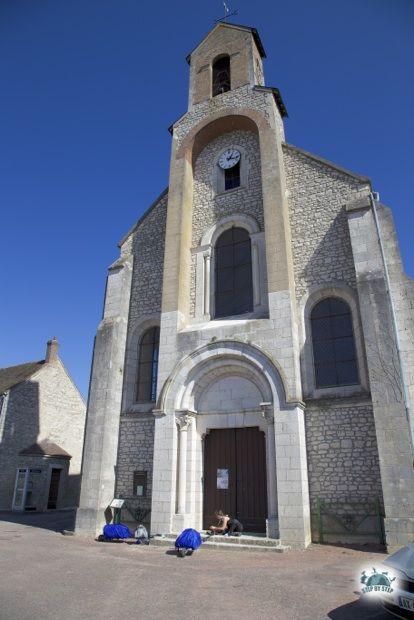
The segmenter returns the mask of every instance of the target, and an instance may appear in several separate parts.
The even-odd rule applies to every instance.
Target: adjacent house
[[[0,369],[0,511],[42,511],[76,507],[78,503],[86,407],[84,400],[64,366],[58,355],[58,342],[55,338],[47,343],[46,358],[42,360]]]

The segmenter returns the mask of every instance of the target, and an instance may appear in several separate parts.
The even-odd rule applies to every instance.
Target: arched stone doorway
[[[202,482],[196,502],[200,511],[196,516],[197,522],[206,527],[212,523],[211,519],[215,508],[223,509],[241,520],[247,531],[267,532],[273,536],[277,535],[277,491],[273,407],[274,399],[269,381],[257,366],[249,358],[239,357],[227,347],[227,353],[211,356],[196,366],[189,375],[187,389],[183,392],[180,410],[186,408],[195,412],[192,435],[187,435],[188,446],[192,441],[199,467],[196,475]]]
[[[281,478],[283,503],[290,503],[284,483],[285,475],[277,463],[278,443],[289,442],[305,449],[298,434],[297,442],[293,440],[297,423],[304,425],[297,407],[286,402],[282,373],[271,359],[258,347],[244,343],[232,341],[216,341],[196,350],[178,364],[165,385],[160,395],[156,417],[152,515],[152,532],[157,533],[177,532],[186,527],[202,528],[204,501],[204,441],[208,432],[233,429],[255,429],[264,436],[265,465],[261,472],[267,507],[264,528],[270,537],[279,536],[278,493],[278,478]],[[292,455],[291,465],[295,466],[294,460],[298,459],[297,468],[303,470],[303,456],[300,450]],[[286,464],[286,450],[280,447],[281,465]],[[307,501],[307,495],[303,500],[297,496],[296,501],[301,505]],[[279,430],[275,438],[275,423]]]

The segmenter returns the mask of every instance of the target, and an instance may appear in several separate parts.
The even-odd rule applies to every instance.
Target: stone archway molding
[[[217,135],[238,129],[249,130],[260,134],[260,131],[269,125],[269,120],[263,112],[247,107],[239,107],[236,114],[234,108],[223,108],[203,119],[195,123],[182,138],[178,138],[175,130],[179,128],[179,122],[174,128],[174,136],[179,145],[176,154],[176,158],[187,157],[188,161],[195,161],[199,154],[206,144],[212,140]]]
[[[274,409],[290,409],[297,406],[297,402],[290,399],[286,392],[286,380],[283,369],[266,353],[261,349],[254,345],[233,340],[219,340],[207,344],[199,348],[184,358],[178,363],[165,383],[158,399],[157,408],[153,413],[157,416],[180,410],[194,410],[194,397],[197,387],[197,382],[215,370],[221,368],[224,373],[227,366],[235,367],[246,376],[249,372],[251,379],[259,388],[265,402],[273,403]]]
[[[214,245],[221,234],[230,228],[235,226],[239,226],[246,229],[250,235],[261,232],[256,219],[251,216],[244,214],[235,213],[233,214],[222,218],[204,233],[201,240],[201,246]]]

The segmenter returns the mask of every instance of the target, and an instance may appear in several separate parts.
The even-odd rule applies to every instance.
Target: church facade
[[[247,531],[262,533],[301,548],[320,537],[321,506],[378,505],[388,548],[398,547],[414,538],[414,485],[411,404],[414,395],[413,284],[403,271],[391,213],[373,193],[370,180],[286,143],[284,132],[285,107],[278,89],[265,85],[263,71],[264,49],[256,29],[219,22],[187,58],[190,70],[188,111],[171,127],[172,143],[169,185],[120,243],[120,256],[109,269],[103,318],[96,335],[86,430],[80,507],[77,518],[78,533],[98,533],[105,522],[105,512],[114,497],[124,498],[134,507],[148,512],[152,534],[179,533],[184,527],[207,528],[217,507],[239,518]],[[371,540],[379,521],[369,514],[364,540]]]

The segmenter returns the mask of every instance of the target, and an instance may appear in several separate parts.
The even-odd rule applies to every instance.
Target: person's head
[[[214,512],[214,513],[216,517],[220,517],[224,516],[224,514],[222,510],[220,509],[216,509]]]

